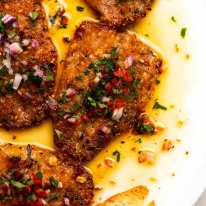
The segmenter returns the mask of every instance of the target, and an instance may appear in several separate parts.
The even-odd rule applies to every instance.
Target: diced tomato
[[[67,25],[69,20],[68,19],[66,16],[62,16],[61,21],[61,25],[65,26],[66,25]]]
[[[21,179],[23,175],[22,174],[21,172],[17,171],[16,170],[14,174],[16,179]]]
[[[133,80],[131,76],[126,69],[123,69],[119,68],[114,72],[114,76],[124,79],[126,81],[131,82]]]
[[[105,85],[105,89],[109,92],[111,92],[113,88],[112,82],[111,84],[110,82]]]
[[[119,108],[124,107],[125,103],[125,101],[121,99],[116,99],[114,103],[114,109],[118,109]]]
[[[114,76],[119,77],[123,77],[124,74],[122,69],[120,68],[119,68],[115,71],[114,72]]]
[[[90,89],[94,86],[94,82],[89,82],[89,85],[88,85]]]
[[[124,94],[128,94],[129,92],[129,88],[123,88],[122,90]]]
[[[38,178],[35,174],[32,174],[32,178],[34,182],[34,185],[41,185],[42,184],[42,180]]]
[[[128,71],[126,71],[125,76],[122,78],[126,81],[130,82],[134,79],[129,75]]]
[[[47,197],[47,194],[43,189],[39,188],[37,189],[35,189],[35,193],[38,197],[43,198]]]
[[[112,83],[115,87],[119,87],[121,85],[122,81],[117,79],[114,79],[111,81]]]
[[[81,120],[84,121],[88,121],[89,119],[87,115],[85,114],[81,116]]]
[[[42,200],[40,199],[37,200],[30,205],[32,206],[44,206],[44,204]]]
[[[31,191],[31,186],[30,185],[26,185],[28,186],[24,187],[24,192],[26,193],[30,193]]]

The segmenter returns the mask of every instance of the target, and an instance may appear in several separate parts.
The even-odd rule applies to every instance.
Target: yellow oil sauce
[[[155,48],[162,53],[166,61],[167,66],[163,74],[160,78],[160,83],[157,87],[155,93],[154,98],[148,107],[148,111],[154,119],[163,123],[166,127],[164,132],[152,137],[135,136],[130,134],[117,138],[92,161],[88,166],[93,173],[95,185],[99,186],[94,200],[98,202],[116,193],[140,184],[148,185],[151,191],[150,200],[155,198],[162,185],[161,179],[164,179],[164,184],[171,181],[175,174],[176,164],[172,164],[167,168],[165,162],[174,161],[179,156],[185,158],[183,153],[187,148],[180,126],[187,123],[187,116],[184,111],[183,100],[186,94],[184,90],[185,86],[189,89],[188,78],[184,78],[186,69],[188,76],[192,63],[192,49],[189,45],[189,34],[183,39],[180,34],[181,28],[188,26],[187,22],[183,22],[184,13],[177,0],[170,1],[160,0],[155,3],[152,11],[144,20],[129,29],[138,33],[142,39]],[[65,57],[67,49],[67,44],[62,41],[63,37],[67,37],[72,38],[73,33],[81,21],[91,18],[95,18],[94,14],[82,0],[44,0],[44,6],[48,17],[55,14],[59,6],[63,6],[66,10],[69,21],[67,28],[60,29],[56,26],[50,25],[50,32],[59,54],[59,76],[62,68],[61,62]],[[11,142],[24,142],[39,143],[53,148],[52,133],[52,126],[50,121],[46,121],[41,126],[23,131],[16,131],[8,132],[2,129],[0,131],[0,136],[3,140]],[[152,165],[139,164],[137,160],[138,152],[145,149],[154,151],[155,157],[155,163]],[[165,138],[173,139],[175,143],[175,148],[173,152],[161,153],[161,147],[162,143]],[[152,109],[155,99],[167,107],[167,111],[157,110]],[[115,161],[112,167],[105,166],[105,159],[111,158]],[[120,161],[116,163],[116,158],[113,154],[114,151],[119,151],[120,155]],[[81,13],[77,9],[78,5],[85,9]],[[173,15],[176,21],[170,20]]]

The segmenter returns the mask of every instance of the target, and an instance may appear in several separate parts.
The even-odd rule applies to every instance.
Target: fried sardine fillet
[[[126,32],[124,33],[118,33],[99,23],[86,21],[82,23],[75,33],[73,40],[70,42],[67,56],[55,99],[50,98],[49,103],[53,120],[55,145],[58,152],[65,158],[71,157],[84,162],[92,159],[96,153],[106,146],[111,139],[115,137],[128,132],[136,127],[140,114],[144,111],[147,104],[150,99],[158,77],[162,71],[162,59],[155,51],[138,39],[137,35]],[[146,126],[141,128],[142,131],[147,129]]]
[[[145,17],[148,11],[151,10],[151,7],[153,0],[85,0],[90,6],[100,14],[100,19],[105,23],[113,27],[116,27],[125,26],[130,23],[133,23]]]
[[[41,206],[45,205],[54,206],[61,206],[65,205],[74,206],[86,206],[90,204],[93,196],[93,184],[91,175],[81,166],[77,163],[69,162],[63,163],[58,159],[53,151],[35,146],[25,145],[17,145],[5,144],[0,146],[0,153],[1,157],[0,166],[0,206]]]
[[[46,116],[45,111],[45,102],[47,97],[51,94],[53,89],[57,64],[57,53],[49,35],[48,28],[45,16],[45,13],[41,4],[41,0],[4,0],[0,2],[0,125],[8,129],[16,129],[23,128],[38,124]]]

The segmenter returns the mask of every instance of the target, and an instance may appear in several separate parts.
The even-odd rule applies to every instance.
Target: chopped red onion
[[[28,78],[28,75],[27,74],[23,74],[22,77],[25,82]]]
[[[37,40],[33,39],[32,40],[32,46],[33,48],[37,48],[39,46],[39,42]]]
[[[97,73],[95,78],[94,81],[96,83],[98,83],[102,77],[102,75],[99,71],[99,73]]]
[[[2,22],[5,24],[10,24],[16,21],[16,17],[12,16],[8,14],[7,14],[2,18]]]
[[[22,40],[23,46],[28,46],[30,44],[30,40],[28,39],[24,39]]]
[[[126,68],[128,68],[132,66],[134,62],[134,57],[132,56],[128,56],[124,63]]]
[[[63,183],[61,182],[58,183],[58,188],[63,188]]]
[[[40,69],[39,68],[36,64],[36,66],[34,68],[35,71],[34,76],[39,76],[37,77],[43,78],[44,74],[44,72]]]
[[[105,96],[102,98],[103,103],[104,102],[109,102],[110,100],[110,98]]]
[[[16,21],[17,22],[13,22],[12,27],[14,28],[18,28],[19,26],[18,22]]]
[[[76,123],[76,118],[72,117],[70,118],[69,118],[66,120],[70,123]]]
[[[18,72],[17,74],[16,72],[13,84],[13,89],[17,90],[19,87],[22,80],[22,74],[21,76]]]
[[[122,106],[121,108],[115,109],[113,112],[112,119],[118,121],[119,121],[123,114],[123,109],[124,109]]]
[[[47,103],[50,109],[52,110],[56,110],[57,109],[57,105],[58,105],[56,100],[50,97],[47,101]]]
[[[21,49],[23,48],[21,48],[19,43],[15,42],[9,45],[9,51],[10,55],[14,55],[19,54],[24,51]]]
[[[25,67],[27,65],[28,63],[28,62],[24,60],[21,62]]]
[[[73,96],[77,93],[75,89],[71,88],[68,88],[66,92],[66,94],[68,97],[72,97]]]
[[[64,200],[64,202],[65,206],[70,206],[70,202],[69,198],[65,197]]]
[[[41,199],[41,200],[43,204],[44,205],[48,204],[47,203],[44,199]]]

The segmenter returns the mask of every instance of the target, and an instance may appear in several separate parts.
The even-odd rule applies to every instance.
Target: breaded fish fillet
[[[130,23],[133,23],[145,17],[148,11],[151,10],[151,7],[153,0],[85,0],[91,7],[97,11],[100,15],[101,20],[106,23],[113,27],[116,27],[125,26]]]
[[[45,116],[45,100],[52,91],[53,89],[57,63],[57,52],[50,38],[43,8],[41,5],[41,0],[4,0],[0,2],[0,125],[9,129],[16,129],[28,127],[39,123]]]
[[[67,162],[66,164],[61,162],[55,155],[55,152],[35,146],[26,145],[26,146],[6,144],[4,145],[0,145],[0,153],[1,157],[0,166],[0,206],[41,206],[45,205],[54,206],[86,206],[90,204],[93,196],[93,184],[91,175],[81,166],[77,163]]]
[[[138,39],[135,34],[125,33],[118,33],[96,22],[83,22],[76,31],[73,39],[70,44],[63,72],[55,99],[49,99],[49,105],[52,110],[53,122],[55,134],[55,142],[56,148],[61,155],[66,158],[71,157],[83,161],[91,160],[101,149],[105,147],[112,138],[128,132],[137,126],[137,120],[139,117],[140,113],[144,112],[146,106],[151,97],[156,81],[162,70],[162,61],[159,55],[155,51]]]

